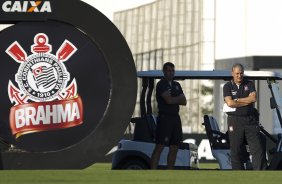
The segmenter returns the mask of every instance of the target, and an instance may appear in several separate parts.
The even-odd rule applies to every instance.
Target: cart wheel
[[[139,159],[135,158],[133,159],[129,159],[124,161],[121,167],[121,169],[136,170],[150,169],[149,168],[149,167],[147,163],[144,163],[146,162]]]

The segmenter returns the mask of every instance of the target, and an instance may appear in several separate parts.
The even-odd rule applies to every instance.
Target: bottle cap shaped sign
[[[3,143],[13,147],[1,150],[1,168],[6,169],[77,169],[87,167],[100,160],[121,138],[134,110],[136,98],[136,71],[132,55],[126,41],[116,27],[102,14],[94,8],[78,0],[61,1],[57,0],[41,1],[4,1],[0,0],[0,23],[12,25],[0,32],[0,59],[1,63],[0,72],[1,97],[0,118],[0,138]]]

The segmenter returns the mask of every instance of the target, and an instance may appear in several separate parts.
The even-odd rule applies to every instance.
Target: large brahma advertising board
[[[11,147],[1,150],[1,169],[59,169],[84,168],[96,162],[106,154],[116,143],[121,137],[125,128],[130,120],[135,105],[136,95],[136,72],[131,52],[125,40],[116,27],[102,14],[94,8],[78,0],[20,1],[14,1],[0,0],[0,24],[12,24],[0,32],[0,127],[0,139]]]

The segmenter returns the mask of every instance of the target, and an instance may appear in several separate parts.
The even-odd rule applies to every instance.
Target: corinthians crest
[[[27,57],[27,55],[18,42],[14,42],[5,52],[12,57],[15,61],[21,64],[15,77],[15,81],[17,82],[20,89],[16,88],[10,80],[9,84],[8,91],[11,102],[15,102],[15,105],[22,104],[27,102],[27,100],[31,100],[37,102],[48,101],[64,99],[76,95],[77,91],[76,82],[74,78],[72,82],[67,88],[67,84],[70,79],[70,76],[65,67],[63,63],[66,61],[76,52],[77,48],[73,44],[66,40],[57,51],[56,55],[51,54],[52,50],[52,46],[48,43],[49,41],[48,36],[42,33],[38,33],[34,38],[34,45],[31,46],[31,50],[33,54]]]
[[[25,51],[17,41],[13,43],[7,48],[6,53],[14,60],[20,64],[17,72],[15,75],[15,80],[19,87],[16,87],[10,79],[8,86],[8,93],[11,103],[14,103],[14,107],[12,107],[10,117],[10,125],[13,132],[17,137],[22,134],[30,132],[44,131],[52,129],[68,128],[82,123],[82,103],[77,91],[77,85],[74,77],[71,82],[70,76],[64,64],[78,49],[68,40],[65,40],[57,51],[56,55],[52,54],[52,45],[49,44],[49,39],[47,35],[43,33],[38,33],[34,38],[34,44],[30,46],[32,54],[28,56]]]

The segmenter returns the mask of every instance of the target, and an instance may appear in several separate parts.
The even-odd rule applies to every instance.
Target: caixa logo
[[[47,12],[52,12],[52,10],[51,6],[50,1],[5,1],[2,5],[2,10],[5,12],[24,12],[29,13],[34,12],[38,12],[42,13]]]

